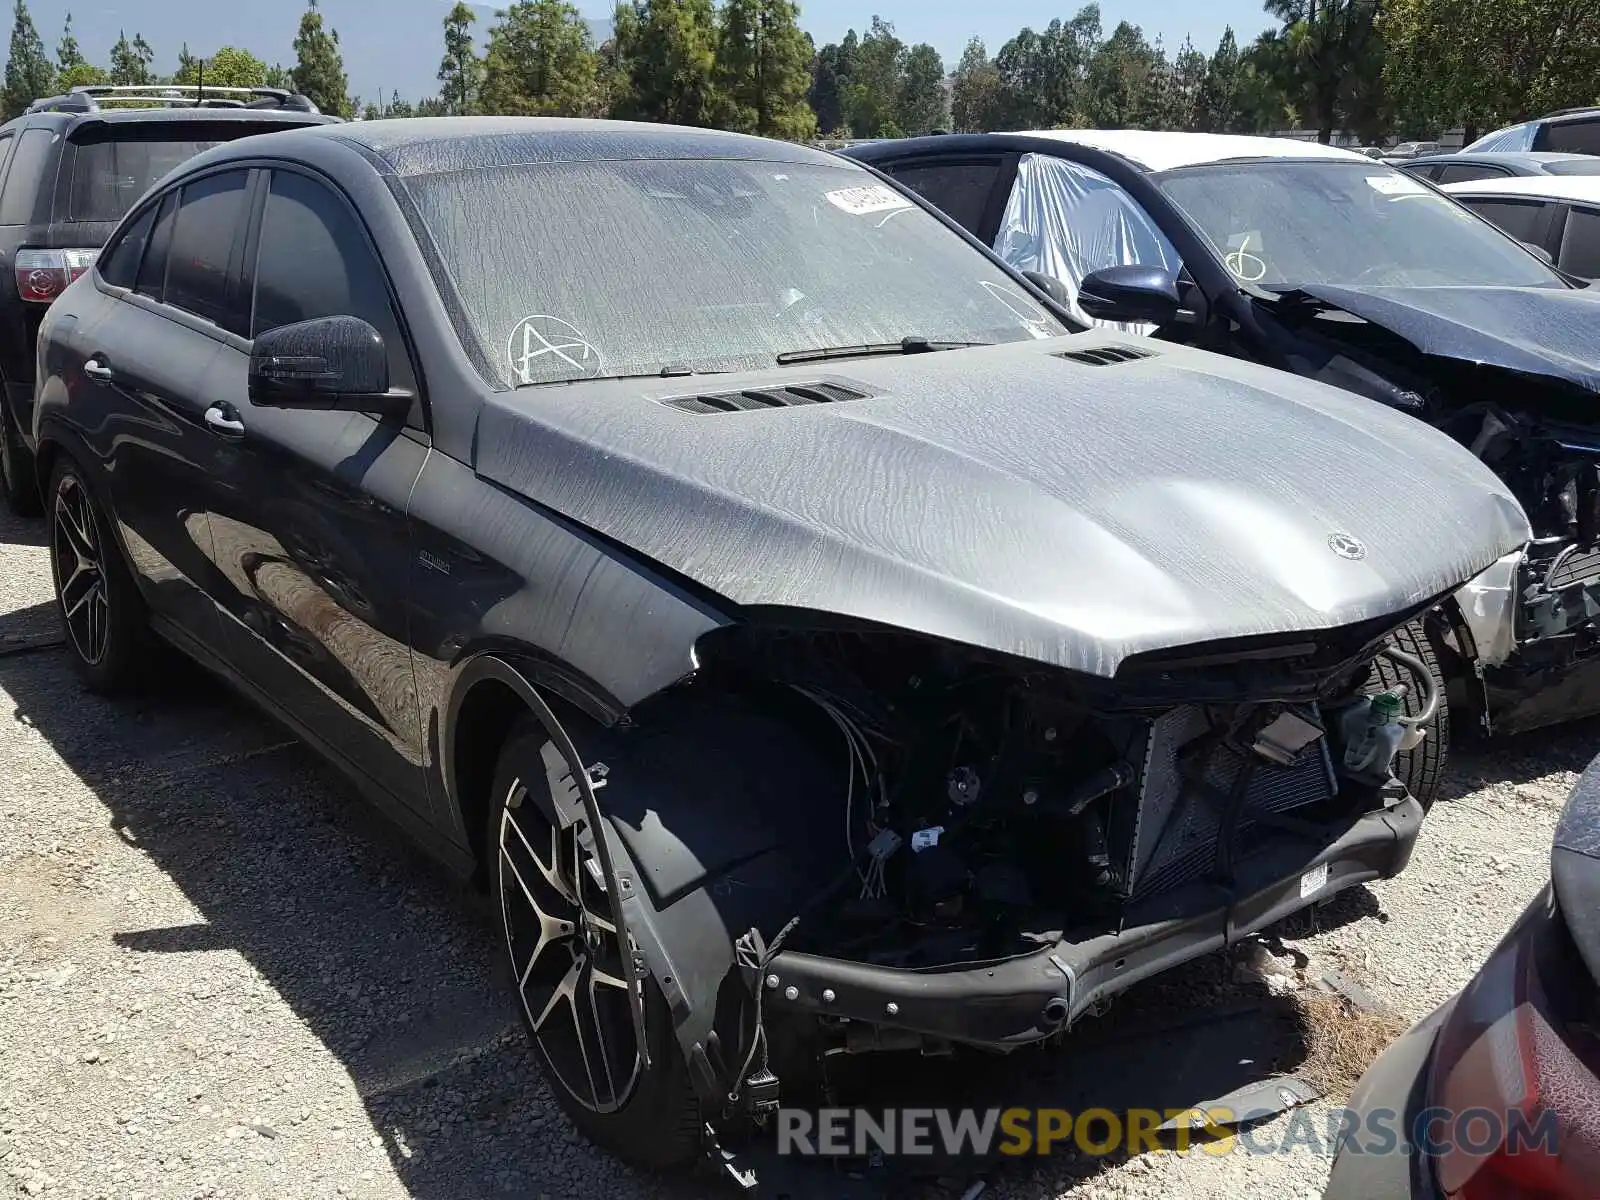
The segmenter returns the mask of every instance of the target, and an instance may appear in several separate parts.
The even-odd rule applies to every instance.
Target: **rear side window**
[[[1441,168],[1437,164],[1421,166],[1410,164],[1401,164],[1403,170],[1431,181],[1437,181]]]
[[[1542,150],[1600,155],[1600,117],[1590,119],[1556,122],[1544,126],[1538,141],[1537,149]]]
[[[298,173],[274,172],[261,226],[255,276],[256,284],[250,337],[284,325],[330,316],[352,315],[370,323],[384,339],[389,352],[392,387],[409,387],[409,361],[399,325],[393,313],[385,276],[357,220],[342,200],[323,185]]]
[[[1600,279],[1600,210],[1574,207],[1570,210],[1565,228],[1558,262],[1562,269],[1583,278]]]
[[[1441,184],[1464,182],[1481,179],[1504,177],[1511,173],[1503,169],[1476,164],[1456,163],[1443,165],[1434,178]]]
[[[1469,207],[1520,241],[1543,246],[1549,231],[1552,206],[1547,202],[1532,200],[1473,199],[1463,200]]]
[[[15,146],[15,136],[11,133],[0,134],[0,180],[4,179],[5,171]]]
[[[988,204],[999,174],[999,161],[991,160],[986,162],[947,163],[899,168],[889,171],[896,182],[919,195],[970,232],[979,233]]]
[[[152,204],[138,217],[123,235],[100,259],[97,266],[102,277],[108,284],[132,289],[135,285],[145,249],[150,241],[157,214],[157,206]]]
[[[205,319],[234,333],[245,334],[247,322],[243,313],[230,308],[228,290],[230,262],[235,243],[245,224],[248,172],[237,171],[208,176],[184,186],[176,215],[167,270],[164,302]]]
[[[25,225],[34,219],[39,190],[51,157],[56,135],[47,129],[27,129],[19,136],[0,199],[0,225]]]
[[[164,300],[166,274],[177,205],[177,191],[167,193],[161,203],[147,248],[138,271],[136,291],[158,301]]]
[[[174,139],[148,136],[149,131],[128,127],[118,128],[114,138],[102,136],[77,143],[66,209],[60,219],[70,222],[117,223],[156,182],[191,157],[220,143],[215,139]]]

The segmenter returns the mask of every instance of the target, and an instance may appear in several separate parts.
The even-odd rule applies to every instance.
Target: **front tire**
[[[672,1034],[670,1013],[654,979],[646,980],[645,1029],[651,1066],[638,1055],[625,981],[631,956],[576,835],[577,825],[561,829],[545,762],[550,739],[531,715],[514,728],[499,758],[484,845],[493,859],[487,874],[498,901],[511,981],[520,1011],[550,1087],[573,1122],[592,1141],[638,1167],[655,1171],[686,1168],[700,1155],[703,1120],[684,1059]]]
[[[123,692],[139,682],[148,656],[151,636],[145,606],[111,532],[111,527],[78,465],[64,457],[54,469],[48,493],[49,546],[58,610],[62,621],[64,640],[73,666],[90,691],[107,695]]]
[[[0,489],[13,512],[20,517],[36,517],[43,513],[35,463],[25,445],[4,396],[0,396]]]
[[[1447,691],[1440,660],[1424,615],[1395,632],[1389,640],[1395,648],[1422,661],[1431,673],[1438,698],[1436,711],[1426,726],[1427,736],[1414,748],[1400,752],[1392,770],[1427,812],[1438,798],[1449,747],[1450,717]],[[1380,686],[1387,689],[1402,685],[1406,687],[1403,708],[1408,717],[1422,712],[1422,697],[1418,683],[1409,670],[1381,655],[1373,663]]]

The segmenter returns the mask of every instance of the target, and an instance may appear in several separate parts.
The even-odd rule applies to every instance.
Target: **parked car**
[[[1325,1200],[1583,1200],[1594,1195],[1600,1172],[1600,1044],[1594,1020],[1600,993],[1600,762],[1582,775],[1558,823],[1551,858],[1551,883],[1532,903],[1463,991],[1398,1040],[1370,1067],[1351,1097],[1349,1128],[1359,1131],[1335,1158]]]
[[[1524,243],[1537,249],[1559,268],[1572,275],[1591,280],[1600,278],[1600,171],[1590,175],[1523,177],[1504,179],[1485,179],[1442,186],[1444,191]],[[1588,160],[1600,166],[1600,155]]]
[[[1383,160],[1391,162],[1407,161],[1439,154],[1442,148],[1438,142],[1405,142],[1397,145],[1382,155]]]
[[[1335,148],[1282,139],[1154,132],[1071,130],[900,141],[849,151],[952,216],[1016,268],[1052,279],[1080,319],[1101,319],[1172,342],[1216,350],[1330,382],[1430,421],[1479,453],[1513,487],[1534,521],[1535,540],[1430,618],[1429,636],[1447,676],[1456,723],[1504,734],[1600,710],[1600,637],[1589,616],[1600,604],[1600,446],[1600,298],[1410,174]],[[1170,316],[1173,286],[1181,302]]]
[[[1491,132],[1464,148],[1466,152],[1555,151],[1600,155],[1600,107],[1579,107],[1560,111],[1539,119],[1521,123]]]
[[[1481,179],[1530,176],[1600,175],[1600,156],[1572,153],[1523,151],[1443,154],[1402,164],[1405,169],[1420,177],[1442,185]]]
[[[464,118],[367,122],[248,138],[195,157],[133,209],[96,263],[48,310],[35,424],[58,594],[73,663],[95,689],[136,680],[151,632],[227,677],[350,775],[444,864],[482,879],[498,899],[515,990],[552,1088],[583,1131],[639,1163],[678,1166],[804,1087],[825,1054],[958,1043],[1003,1050],[1046,1039],[1114,992],[1407,862],[1425,807],[1393,774],[1401,755],[1435,747],[1440,695],[1405,630],[1418,614],[1527,540],[1527,520],[1509,490],[1471,454],[1418,421],[1267,367],[1083,327],[1015,270],[856,163],[797,145],[714,131],[584,121]]]
[[[134,203],[160,177],[198,151],[241,136],[332,121],[302,97],[272,89],[203,88],[159,89],[107,85],[78,87],[68,94],[35,101],[24,115],[0,127],[0,491],[13,510],[24,516],[39,513],[39,483],[31,472],[35,337],[45,310],[61,291],[91,264],[107,236]]]

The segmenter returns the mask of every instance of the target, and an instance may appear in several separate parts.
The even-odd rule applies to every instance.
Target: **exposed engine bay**
[[[1524,507],[1536,536],[1522,557],[1485,586],[1506,593],[1503,605],[1485,596],[1467,616],[1474,656],[1483,671],[1485,726],[1510,733],[1600,709],[1600,681],[1568,680],[1566,688],[1555,688],[1575,667],[1600,662],[1600,434],[1596,419],[1600,395],[1576,380],[1542,376],[1488,363],[1422,353],[1398,334],[1325,302],[1290,295],[1278,310],[1288,325],[1328,348],[1328,362],[1305,373],[1415,413],[1468,448],[1501,477]]]
[[[821,730],[819,753],[836,757],[843,814],[824,804],[808,840],[821,840],[838,872],[803,900],[790,946],[877,965],[915,969],[994,960],[1038,950],[1070,932],[1114,927],[1131,906],[1190,884],[1227,885],[1239,862],[1273,834],[1303,838],[1313,853],[1346,821],[1403,792],[1390,773],[1397,753],[1419,740],[1432,709],[1432,681],[1424,664],[1376,641],[1352,657],[1299,662],[1306,644],[1258,648],[1258,698],[1236,698],[1238,669],[1187,672],[1175,689],[1193,693],[1176,703],[1114,687],[1076,689],[1063,674],[902,635],[752,631],[721,647],[707,674],[730,670],[780,685],[795,719]],[[1426,704],[1417,717],[1399,716],[1397,689],[1384,690],[1371,665],[1377,654],[1397,655]],[[1150,674],[1171,693],[1175,671]]]

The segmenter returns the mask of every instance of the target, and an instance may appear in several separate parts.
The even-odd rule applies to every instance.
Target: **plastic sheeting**
[[[996,251],[1011,266],[1052,276],[1068,287],[1073,315],[1088,324],[1142,334],[1151,332],[1155,326],[1092,321],[1079,307],[1077,299],[1080,282],[1091,272],[1119,265],[1162,265],[1176,276],[1182,266],[1177,252],[1144,210],[1122,187],[1093,169],[1048,155],[1030,154],[1020,158],[1016,181],[996,239]]]

